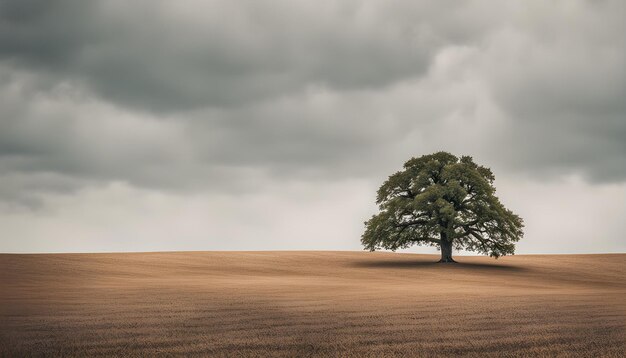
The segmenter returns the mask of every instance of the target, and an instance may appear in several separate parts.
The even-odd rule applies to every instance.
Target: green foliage
[[[365,223],[366,228],[361,241],[365,248],[370,250],[383,249],[395,250],[416,244],[438,246],[444,241],[450,242],[457,249],[464,249],[498,257],[514,253],[515,244],[523,235],[523,220],[502,205],[496,196],[493,184],[495,178],[490,169],[476,164],[470,156],[458,158],[450,153],[439,152],[433,154],[411,159],[404,164],[404,169],[390,176],[378,190],[376,201],[381,211]]]

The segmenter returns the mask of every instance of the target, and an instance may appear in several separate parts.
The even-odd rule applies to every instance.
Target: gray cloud
[[[418,6],[407,8],[382,4],[364,4],[359,2],[331,3],[282,2],[237,4],[225,1],[201,2],[166,2],[140,1],[131,3],[66,1],[60,2],[32,1],[10,1],[3,4],[0,32],[0,55],[13,65],[38,71],[61,80],[66,79],[84,84],[105,98],[123,104],[156,111],[168,111],[211,106],[232,106],[296,92],[311,84],[322,84],[333,88],[350,89],[387,85],[407,77],[423,74],[433,53],[441,46],[466,39],[462,30],[450,24],[431,23],[429,18],[444,14],[443,9]]]
[[[156,190],[173,195],[207,194],[249,195],[267,191],[269,187],[299,183],[319,188],[350,180],[365,181],[373,188],[409,157],[440,150],[473,155],[503,177],[521,177],[537,182],[581,175],[590,186],[626,182],[626,49],[623,1],[437,3],[381,1],[311,2],[153,1],[117,2],[0,0],[0,200],[7,206],[40,207],[50,193],[71,196],[84,190],[121,182],[139,190]]]

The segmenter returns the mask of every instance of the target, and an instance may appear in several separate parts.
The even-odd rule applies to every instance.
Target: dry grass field
[[[506,257],[498,260],[482,257],[458,257],[459,264],[435,264],[436,256],[388,253],[303,251],[299,252],[207,252],[95,254],[0,255],[0,356],[153,356],[157,355],[226,356],[342,356],[365,357],[406,356],[539,356],[624,357],[626,336],[626,254],[602,255],[538,255]]]

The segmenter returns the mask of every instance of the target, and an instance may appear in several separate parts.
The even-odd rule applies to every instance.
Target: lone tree
[[[439,152],[433,154],[411,159],[404,164],[404,169],[390,176],[378,190],[376,202],[379,206],[380,212],[365,223],[366,229],[362,237],[362,244],[371,251],[378,249],[389,249],[394,251],[401,248],[406,248],[414,244],[436,246],[441,250],[441,262],[455,262],[452,257],[452,248],[480,252],[496,258],[509,254],[514,254],[515,244],[523,235],[523,220],[502,205],[495,195],[494,176],[490,169],[476,164],[470,156],[458,157],[446,152]]]

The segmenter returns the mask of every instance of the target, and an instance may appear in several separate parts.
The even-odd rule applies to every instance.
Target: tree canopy
[[[365,248],[373,251],[377,249],[395,250],[408,247],[415,244],[436,246],[440,248],[442,255],[440,262],[455,262],[452,258],[452,248],[478,252],[497,258],[509,254],[514,254],[515,244],[523,235],[523,219],[504,207],[495,195],[494,176],[490,169],[476,164],[470,156],[457,157],[447,152],[438,152],[407,160],[402,170],[391,175],[378,190],[376,202],[379,206],[380,212],[369,219],[365,224],[366,228],[361,241]]]

